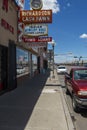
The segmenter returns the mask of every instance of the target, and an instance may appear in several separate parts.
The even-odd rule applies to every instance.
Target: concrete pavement
[[[52,78],[52,71],[47,71],[46,74],[39,74],[34,77],[31,79],[30,79],[27,77],[20,82],[15,90],[8,92],[0,96],[0,130],[74,130],[73,122],[72,121],[69,113],[68,108],[66,104],[62,90],[56,71],[54,71],[55,78]]]

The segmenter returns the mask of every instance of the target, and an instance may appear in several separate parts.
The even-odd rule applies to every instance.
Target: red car
[[[65,80],[66,92],[67,94],[71,94],[72,100],[72,104],[74,111],[78,112],[80,109],[81,108],[87,108],[87,67],[81,67],[77,68],[73,68],[70,70],[70,74],[66,74],[65,76]]]

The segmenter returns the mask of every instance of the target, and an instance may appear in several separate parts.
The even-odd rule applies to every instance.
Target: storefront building
[[[18,11],[18,6],[16,4],[14,0],[0,0],[0,91],[10,90],[15,88],[17,87],[16,76],[16,44],[15,44],[17,40],[17,24],[18,14],[17,9]]]
[[[20,64],[21,65],[23,69],[19,72],[19,69],[18,72],[23,74],[23,75],[20,76],[24,76],[26,74],[28,74],[28,76],[33,76],[39,72],[40,72],[42,66],[43,69],[43,55],[40,55],[40,53],[38,53],[38,47],[35,51],[31,46],[31,48],[27,46],[29,45],[23,42],[19,43],[18,38],[18,6],[15,1],[16,0],[0,0],[0,92],[7,91],[7,90],[11,90],[17,87],[17,80],[19,76],[20,78],[19,74],[17,74],[17,68]],[[24,55],[19,54],[17,58],[17,49],[21,50],[24,54]],[[42,52],[41,50],[40,52]],[[24,74],[22,73],[24,72]]]

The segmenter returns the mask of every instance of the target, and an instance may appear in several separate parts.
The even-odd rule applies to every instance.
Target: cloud
[[[52,9],[53,14],[54,13],[58,13],[60,11],[60,7],[58,1],[59,0],[42,0],[43,2],[43,8],[41,9]]]
[[[70,7],[71,7],[71,2],[70,4],[67,0],[67,3],[64,4],[63,7],[64,10]]]
[[[83,33],[85,34],[80,35],[80,38],[85,39],[87,39],[87,34]]]
[[[72,5],[69,3],[67,3],[67,7],[70,7]]]

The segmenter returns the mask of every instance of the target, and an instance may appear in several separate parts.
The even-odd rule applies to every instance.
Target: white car
[[[25,68],[21,67],[23,66],[18,66],[17,69],[17,73],[18,75],[24,73],[25,72]]]
[[[60,74],[65,74],[67,72],[67,68],[64,66],[58,66],[57,69],[57,73]]]

